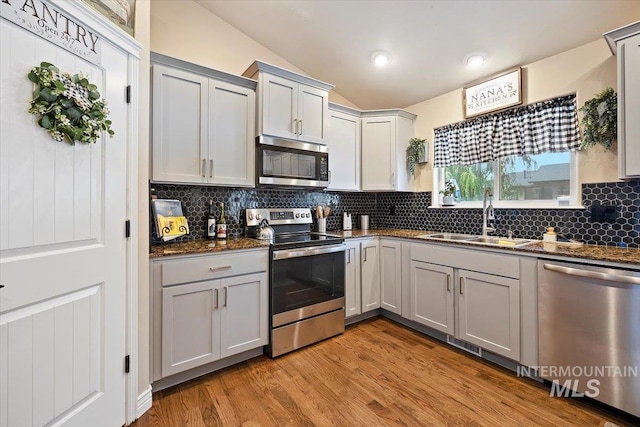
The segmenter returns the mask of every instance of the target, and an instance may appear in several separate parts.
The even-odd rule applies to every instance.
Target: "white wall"
[[[282,58],[198,4],[190,0],[154,0],[151,4],[151,51],[166,55],[232,74],[240,75],[257,59],[305,75],[309,75]],[[329,101],[355,108],[359,108],[335,91],[331,91],[329,95]]]
[[[523,66],[523,83],[524,103],[531,103],[571,93],[577,93],[577,102],[579,106],[607,87],[616,88],[616,61],[603,38],[595,41],[548,58]],[[430,141],[430,159],[433,159],[433,134],[434,128],[463,120],[462,88],[405,108],[418,115],[416,122],[416,135]],[[617,181],[617,155],[614,149],[607,153],[599,146],[578,152],[579,183],[609,182]],[[433,170],[431,162],[417,167],[416,178],[418,182],[417,191],[430,191],[432,187]]]

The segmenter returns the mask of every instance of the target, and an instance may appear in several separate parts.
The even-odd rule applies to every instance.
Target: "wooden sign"
[[[464,117],[468,118],[507,108],[516,105],[522,104],[521,75],[521,68],[516,69],[502,74],[480,83],[463,88]]]
[[[0,16],[37,35],[95,64],[100,64],[100,38],[97,34],[73,17],[60,10],[53,4],[45,0],[0,0]]]

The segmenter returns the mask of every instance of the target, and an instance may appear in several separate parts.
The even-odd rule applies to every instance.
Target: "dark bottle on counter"
[[[220,215],[218,219],[217,226],[217,239],[223,240],[227,239],[227,225],[225,216],[224,211],[224,203],[220,203]]]
[[[216,221],[212,199],[210,199],[209,202],[209,207],[207,219],[207,238],[212,240],[215,239],[216,235]]]

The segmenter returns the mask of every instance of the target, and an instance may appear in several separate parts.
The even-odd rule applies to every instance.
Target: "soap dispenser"
[[[351,214],[344,212],[343,215],[343,230],[348,231],[348,230],[352,230],[352,223]]]
[[[543,239],[541,239],[545,242],[556,242],[557,240],[557,236],[555,230],[554,232],[554,227],[547,227],[547,232],[543,234]]]

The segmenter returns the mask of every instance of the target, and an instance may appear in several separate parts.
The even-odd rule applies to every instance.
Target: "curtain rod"
[[[504,113],[508,111],[517,110],[518,108],[522,108],[541,103],[561,98],[572,96],[577,96],[577,92],[572,92],[557,96],[556,96],[522,105],[519,105],[507,108],[506,109],[478,116],[472,118],[464,119],[460,121],[440,126],[434,128],[434,132],[439,129],[460,124],[465,122],[469,122],[489,116]]]

